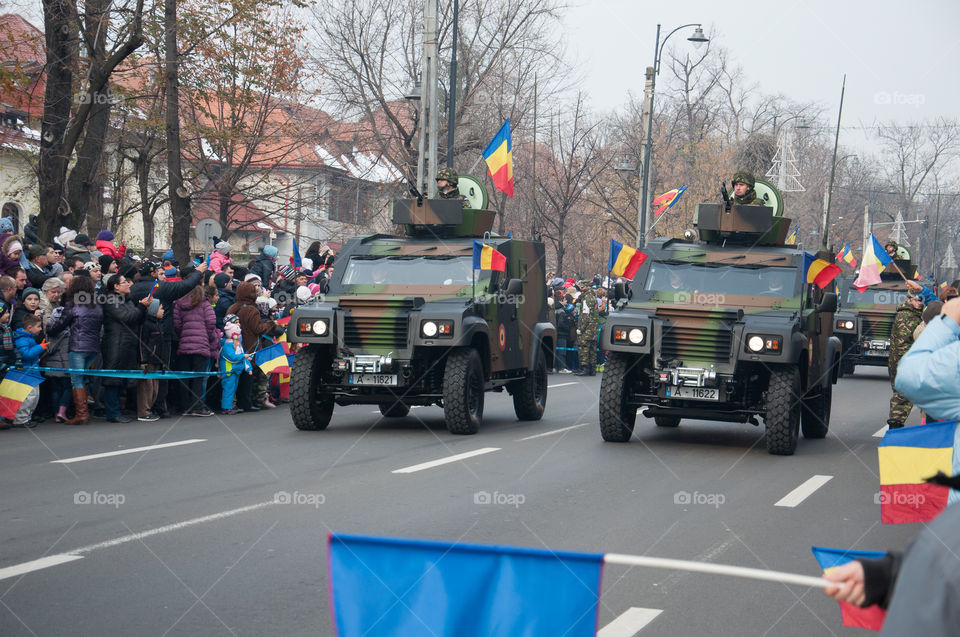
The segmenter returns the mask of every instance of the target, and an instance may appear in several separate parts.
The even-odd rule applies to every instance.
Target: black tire
[[[391,403],[380,403],[379,408],[381,413],[384,417],[395,418],[401,418],[407,416],[410,411],[410,407],[399,401]]]
[[[544,414],[547,397],[547,388],[548,382],[544,355],[542,349],[538,353],[534,370],[525,378],[512,384],[511,388],[515,412],[518,419],[522,421],[533,421],[540,420]]]
[[[661,427],[675,428],[679,426],[681,418],[677,416],[655,416],[654,418],[656,426]]]
[[[800,373],[797,365],[771,366],[770,378],[765,400],[766,413],[764,417],[766,433],[766,445],[768,453],[775,455],[792,455],[795,451],[798,441],[801,416],[800,381]]]
[[[291,414],[295,425],[299,430],[325,430],[331,419],[334,407],[333,396],[319,388],[320,364],[329,359],[311,346],[298,351],[291,372],[290,390],[291,400]]]
[[[599,421],[602,440],[609,442],[628,442],[632,435],[636,420],[637,406],[628,404],[632,370],[637,358],[618,352],[612,352],[607,359],[601,381],[599,405]]]
[[[801,427],[804,438],[813,439],[825,439],[829,429],[832,403],[832,395],[833,387],[829,377],[823,380],[825,384],[818,396],[804,399],[802,404]]]
[[[476,433],[482,420],[484,401],[484,379],[482,365],[478,354],[474,349],[465,348],[454,350],[448,355],[445,366],[443,385],[443,399],[444,417],[447,429],[451,434],[471,435]]]

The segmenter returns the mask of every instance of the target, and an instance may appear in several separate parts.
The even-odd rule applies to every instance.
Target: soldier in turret
[[[733,200],[736,205],[764,204],[759,200],[755,190],[755,178],[751,172],[744,170],[739,170],[733,175],[732,182],[734,196]]]
[[[461,199],[464,208],[470,207],[470,201],[466,196],[459,193],[458,188],[459,177],[457,172],[451,168],[443,168],[437,172],[436,180],[438,188],[438,197],[442,199]]]

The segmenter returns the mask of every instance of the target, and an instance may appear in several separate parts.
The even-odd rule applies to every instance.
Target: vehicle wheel
[[[681,418],[676,416],[655,416],[654,419],[657,427],[668,427],[672,428],[676,427],[680,424]]]
[[[482,365],[478,353],[472,349],[456,349],[448,355],[445,366],[443,385],[444,418],[449,432],[455,434],[468,435],[476,433],[482,420],[484,401],[484,381]]]
[[[827,378],[820,395],[814,398],[804,398],[802,405],[801,425],[803,436],[810,439],[820,439],[825,438],[828,432],[831,413],[833,387]]]
[[[297,352],[291,372],[290,388],[291,402],[291,413],[295,426],[301,430],[323,430],[328,426],[334,407],[334,400],[330,393],[320,388],[320,364],[329,359],[313,348],[307,347]]]
[[[632,369],[637,358],[613,351],[607,359],[601,382],[599,405],[599,423],[603,440],[609,442],[628,442],[632,435],[636,421],[637,407],[628,403],[630,391]]]
[[[391,403],[380,403],[379,408],[381,413],[384,417],[397,418],[405,417],[409,414],[410,410],[409,406],[399,401]]]
[[[520,381],[515,382],[511,388],[515,412],[519,420],[526,421],[536,421],[542,418],[545,408],[547,396],[547,375],[544,355],[541,349],[537,357],[535,368],[527,377]]]
[[[798,440],[801,408],[800,391],[800,374],[797,365],[781,365],[772,368],[765,400],[766,413],[764,419],[766,431],[766,444],[768,453],[775,455],[792,455],[795,451]]]

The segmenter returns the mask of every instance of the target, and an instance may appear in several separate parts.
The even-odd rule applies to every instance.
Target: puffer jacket
[[[101,351],[101,330],[104,320],[104,312],[102,306],[94,304],[90,305],[70,304],[59,314],[51,317],[47,324],[47,333],[52,336],[69,327],[70,335],[68,348],[70,352],[85,353],[97,353]]]
[[[256,285],[249,282],[244,282],[237,287],[236,296],[237,302],[229,308],[226,312],[238,315],[242,337],[242,346],[247,353],[251,353],[257,350],[260,336],[274,330],[276,325],[273,320],[263,320],[256,305]]]
[[[221,289],[217,292],[219,293],[219,298],[214,309],[217,321],[217,328],[222,331],[224,327],[224,319],[228,309],[236,302],[236,297],[233,290]]]
[[[103,324],[103,368],[117,370],[135,370],[139,368],[139,337],[140,327],[146,315],[146,309],[141,303],[135,303],[126,296],[115,294],[107,294],[103,306],[104,319]],[[104,385],[126,385],[126,379],[103,378]]]
[[[275,268],[274,260],[261,252],[252,265],[250,272],[259,276],[264,287],[269,287]]]
[[[93,260],[90,250],[85,246],[71,241],[65,248],[64,252],[66,259],[77,257],[83,260],[85,263]]]
[[[14,337],[16,347],[19,352],[21,360],[25,366],[37,366],[40,358],[44,351],[43,346],[37,342],[35,336],[27,331],[23,328],[18,328],[15,332]]]
[[[231,263],[232,259],[229,255],[225,255],[215,249],[211,254],[208,269],[213,272],[220,273],[226,265]]]
[[[196,306],[191,306],[189,296],[185,296],[174,302],[174,330],[179,336],[178,355],[194,354],[203,356],[207,358],[216,358],[219,354],[220,334],[216,327],[216,317],[210,302],[205,298]]]
[[[46,351],[41,355],[40,360],[41,366],[65,369],[69,368],[68,350],[69,346],[70,330],[65,328],[55,336],[49,338],[49,344]],[[50,377],[66,377],[67,373],[53,372],[44,372],[44,375]],[[57,307],[52,311],[51,316],[58,315],[64,311],[64,307]]]
[[[118,260],[124,256],[126,250],[126,246],[122,245],[119,248],[114,245],[113,241],[97,240],[95,246],[97,251],[104,255],[110,256],[117,260]]]

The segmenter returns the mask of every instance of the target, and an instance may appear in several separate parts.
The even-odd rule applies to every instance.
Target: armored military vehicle
[[[784,243],[791,221],[782,216],[783,202],[771,184],[758,180],[755,188],[766,205],[698,204],[695,222],[700,238],[691,230],[686,238],[657,239],[644,248],[648,258],[634,279],[629,295],[622,283],[613,292],[617,302],[602,332],[601,347],[611,351],[602,377],[599,416],[601,435],[605,441],[625,442],[630,440],[639,408],[660,427],[677,427],[683,418],[759,424],[758,416],[765,420],[767,452],[779,455],[794,454],[801,428],[806,438],[824,438],[828,430],[840,343],[832,333],[838,297],[806,283],[803,250]]]
[[[855,366],[860,365],[887,367],[888,362],[891,332],[897,308],[906,298],[908,290],[903,276],[913,279],[917,272],[908,249],[900,245],[894,263],[897,267],[889,266],[881,274],[881,282],[862,291],[856,289],[853,284],[856,276],[844,276],[840,282],[840,309],[835,316],[835,332],[841,341],[842,349],[839,376],[854,374]]]
[[[458,187],[474,208],[465,208],[460,199],[414,199],[392,201],[393,221],[404,229],[400,235],[373,234],[350,239],[341,251],[328,296],[293,311],[287,339],[306,345],[296,353],[291,380],[291,412],[295,426],[302,430],[319,430],[328,427],[335,405],[376,404],[385,418],[406,417],[411,406],[442,405],[446,427],[453,434],[475,434],[482,421],[485,391],[506,391],[512,395],[516,416],[522,420],[540,420],[547,401],[547,370],[553,363],[557,333],[547,314],[543,243],[499,236],[490,232],[495,213],[485,209],[486,193],[478,180],[462,175]],[[473,270],[474,243],[478,240],[505,256],[505,271]]]

